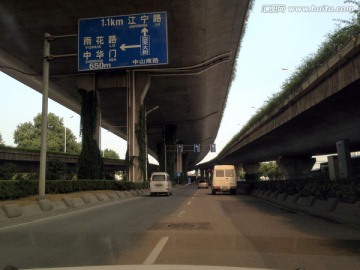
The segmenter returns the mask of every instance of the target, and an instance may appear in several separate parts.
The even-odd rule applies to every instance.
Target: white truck
[[[235,170],[235,166],[233,165],[215,165],[213,171],[212,177],[211,188],[212,195],[214,195],[218,192],[229,192],[234,195],[236,194],[237,184],[237,182]]]

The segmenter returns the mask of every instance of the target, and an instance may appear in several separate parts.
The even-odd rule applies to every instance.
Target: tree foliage
[[[120,158],[118,154],[118,153],[113,150],[106,148],[107,149],[103,150],[103,157],[105,158],[114,159],[118,159]]]
[[[29,149],[40,149],[41,141],[41,114],[39,113],[34,117],[33,122],[27,122],[19,124],[14,132],[13,139],[18,148]],[[64,152],[65,146],[65,131],[64,120],[53,113],[49,113],[47,121],[48,122],[47,143],[47,150],[55,152]],[[76,140],[75,136],[69,128],[66,128],[66,152],[73,154],[79,154],[81,146]]]
[[[262,176],[267,177],[272,180],[279,179],[282,175],[281,171],[279,167],[276,162],[262,162],[258,171],[259,176]]]
[[[4,146],[5,144],[3,140],[2,139],[2,135],[0,132],[0,146]]]

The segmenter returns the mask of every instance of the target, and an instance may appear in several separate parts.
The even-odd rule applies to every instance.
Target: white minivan
[[[152,196],[156,194],[163,194],[168,195],[166,196],[172,195],[172,183],[169,176],[166,172],[153,172],[150,178],[150,196]]]
[[[213,170],[211,187],[212,195],[216,195],[216,192],[229,192],[232,194],[236,194],[237,184],[235,169],[235,165],[215,165]]]

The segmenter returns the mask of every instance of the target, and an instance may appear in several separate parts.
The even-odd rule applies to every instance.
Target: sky
[[[223,117],[217,137],[215,141],[217,153],[209,153],[204,160],[211,160],[229,142],[234,135],[238,133],[256,111],[270,97],[275,93],[281,90],[281,85],[291,74],[306,56],[315,52],[330,31],[333,31],[338,23],[335,19],[349,19],[353,15],[343,10],[355,8],[354,4],[346,3],[342,0],[256,0],[248,20],[245,35],[242,41],[240,51],[237,62],[236,77],[231,87]],[[33,118],[41,111],[42,95],[36,91],[24,85],[0,72],[0,132],[6,145],[14,147],[13,134],[19,124],[26,122],[33,122]],[[72,111],[49,99],[48,111],[64,119],[65,126],[70,128],[79,141],[80,116]],[[102,128],[101,137],[101,149],[109,148],[117,152],[121,158],[125,158],[126,146],[126,141]],[[156,162],[153,158],[149,162]],[[295,6],[299,9],[294,11]],[[307,13],[304,9],[308,9]]]

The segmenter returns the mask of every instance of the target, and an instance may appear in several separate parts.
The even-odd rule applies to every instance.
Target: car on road
[[[165,172],[153,172],[150,178],[150,196],[152,196],[158,194],[163,194],[168,195],[166,196],[172,195],[172,183],[169,175]]]
[[[198,189],[203,188],[207,188],[208,190],[209,185],[207,181],[208,180],[202,179],[201,178],[198,182]]]

